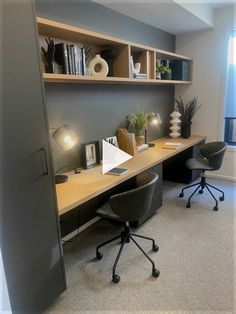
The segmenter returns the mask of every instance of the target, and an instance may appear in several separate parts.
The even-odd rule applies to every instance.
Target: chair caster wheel
[[[179,195],[180,198],[184,197],[184,194],[181,192]]]
[[[160,271],[156,269],[153,269],[152,274],[152,276],[156,278],[159,277],[160,273]]]
[[[156,244],[154,244],[152,248],[152,249],[154,252],[158,252],[159,250],[159,246]]]
[[[215,211],[218,211],[218,206],[216,206],[212,209]]]
[[[199,190],[198,194],[199,192],[199,194],[203,194],[203,190]]]
[[[103,255],[101,252],[97,252],[96,254],[96,258],[100,260],[102,259]]]
[[[186,205],[186,208],[191,208],[191,205],[189,201]]]
[[[221,201],[224,201],[224,196],[222,196],[218,199]]]
[[[118,275],[113,275],[112,278],[112,282],[114,283],[118,283],[120,280],[120,276]]]

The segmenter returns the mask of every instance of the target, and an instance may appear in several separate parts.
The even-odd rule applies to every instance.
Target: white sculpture
[[[97,76],[106,77],[109,71],[108,65],[106,61],[103,58],[102,59],[98,53],[94,58],[90,61],[88,66],[89,70],[91,76]],[[97,67],[98,65],[99,69],[97,70],[96,66]]]
[[[131,61],[131,75],[133,78],[134,74],[139,74],[141,69],[141,63],[136,63],[134,64],[133,58],[132,56],[130,57]]]
[[[179,119],[181,115],[178,111],[173,111],[170,115],[172,119],[171,118],[170,123],[173,125],[170,128],[170,129],[172,132],[168,135],[173,138],[177,138],[181,135],[179,131],[180,131],[181,127],[180,126],[181,120]]]

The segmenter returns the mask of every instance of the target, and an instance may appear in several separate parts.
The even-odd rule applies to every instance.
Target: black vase
[[[181,122],[181,137],[185,138],[189,138],[191,135],[191,126],[192,122],[191,121],[189,122]]]
[[[46,73],[55,73],[55,67],[54,62],[48,62],[48,63],[45,67]]]

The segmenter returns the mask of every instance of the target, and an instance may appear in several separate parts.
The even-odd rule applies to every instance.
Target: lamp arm
[[[81,173],[81,171],[77,170],[79,169],[71,165],[65,165],[54,172],[56,173],[54,174],[57,174],[62,170],[66,168],[70,167],[74,170],[74,174]]]
[[[145,140],[145,144],[147,144],[147,127],[146,125],[144,132]]]

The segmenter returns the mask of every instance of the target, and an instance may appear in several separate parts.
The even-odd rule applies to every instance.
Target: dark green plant
[[[147,115],[142,113],[138,113],[136,114],[130,114],[127,119],[128,119],[129,123],[129,129],[132,128],[130,129],[134,130],[136,136],[140,136],[143,129],[147,123]]]
[[[186,122],[188,123],[192,121],[193,117],[202,105],[198,105],[197,101],[197,97],[195,97],[185,103],[181,97],[177,98],[179,99],[175,99],[176,105],[176,109],[181,115],[180,119],[181,119],[182,122]]]
[[[171,72],[171,69],[167,66],[165,66],[161,64],[157,64],[156,67],[156,71],[162,74],[169,73]]]

